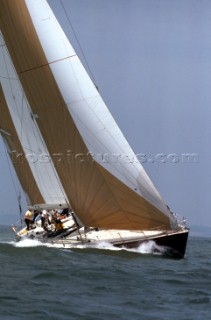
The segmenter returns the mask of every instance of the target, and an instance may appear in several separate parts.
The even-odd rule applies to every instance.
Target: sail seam
[[[59,59],[49,62],[48,63],[33,67],[34,68],[30,68],[19,72],[17,73],[20,74],[34,70],[47,66],[51,64],[53,64],[67,59],[72,58],[76,56],[76,54],[63,58]]]

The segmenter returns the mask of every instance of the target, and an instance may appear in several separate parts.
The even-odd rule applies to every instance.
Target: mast
[[[30,105],[33,113],[38,116],[37,123],[49,151],[51,158],[57,153],[56,169],[68,199],[77,215],[84,225],[112,229],[129,229],[133,230],[159,227],[170,228],[174,225],[175,221],[165,203],[152,183],[112,117],[101,97],[86,72],[52,12],[46,1],[42,0],[0,0],[0,27],[18,75]],[[111,159],[107,163],[95,156],[107,154]],[[119,154],[118,161],[113,161],[112,154]],[[128,157],[134,161],[128,161]]]

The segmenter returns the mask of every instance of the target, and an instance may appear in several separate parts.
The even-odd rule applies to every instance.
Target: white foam
[[[149,241],[142,243],[139,247],[135,248],[117,247],[116,247],[110,243],[106,242],[102,242],[89,244],[83,244],[77,245],[77,248],[83,249],[90,248],[100,249],[107,250],[118,251],[122,251],[135,252],[141,254],[147,254],[162,255],[166,252],[166,248],[158,245],[153,241]]]
[[[42,246],[49,247],[53,247],[53,245],[48,243],[43,243],[37,240],[31,239],[23,239],[18,242],[14,242],[14,246],[17,247],[21,248],[28,247],[35,247]]]
[[[94,248],[101,249],[103,249],[115,251],[119,251],[123,249],[121,248],[116,247],[110,243],[106,242],[100,242],[96,244],[95,243]]]
[[[81,244],[73,245],[73,248],[85,249],[89,248],[100,249],[109,250],[118,251],[122,249],[123,248],[118,248],[113,246],[111,243],[105,242],[101,241],[103,242],[95,243]]]
[[[142,243],[136,250],[136,252],[139,252],[145,254],[154,254],[161,255],[165,253],[166,249],[167,248],[157,245],[154,241],[150,240],[150,241]]]

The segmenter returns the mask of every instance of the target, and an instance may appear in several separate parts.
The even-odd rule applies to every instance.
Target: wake
[[[23,239],[17,242],[14,241],[9,243],[15,247],[18,248],[37,247],[51,247],[52,249],[53,245],[49,243],[45,243],[38,241],[40,240],[30,239]]]
[[[90,248],[103,250],[122,251],[132,252],[140,254],[160,255],[164,255],[167,252],[168,248],[161,246],[157,245],[154,241],[150,240],[150,241],[142,243],[136,248],[116,247],[110,243],[106,242],[102,242],[93,244],[81,244],[76,246],[75,248],[82,249]]]
[[[157,245],[154,241],[150,240],[150,241],[142,243],[136,248],[116,247],[110,243],[108,242],[104,242],[84,244],[73,244],[69,249],[67,248],[59,248],[61,249],[67,251],[65,250],[76,249],[80,249],[84,250],[92,248],[93,249],[103,250],[120,251],[134,252],[135,253],[142,254],[147,255],[145,254],[156,255],[164,255],[166,252],[168,248]],[[8,244],[13,246],[14,247],[19,248],[40,247],[45,247],[59,249],[54,246],[54,244],[42,242],[38,240],[34,239],[30,239],[26,238],[28,239],[22,239],[18,242],[14,241],[5,241],[0,243],[3,243]]]

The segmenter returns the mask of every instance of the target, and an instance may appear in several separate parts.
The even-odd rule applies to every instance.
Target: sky
[[[154,184],[171,209],[180,215],[186,217],[190,226],[202,226],[211,227],[211,206],[210,201],[211,179],[210,161],[211,157],[210,145],[211,129],[211,92],[210,88],[211,78],[211,2],[203,0],[179,0],[175,1],[163,0],[73,0],[48,0],[50,5],[88,72],[92,75],[104,100],[119,126],[136,154],[140,154],[140,160]],[[1,175],[0,184],[0,224],[10,224],[19,219],[19,211],[17,197],[20,188],[16,179],[11,180],[12,167],[9,169],[2,141],[0,139],[0,171]]]

